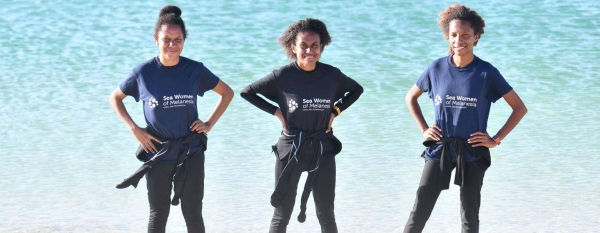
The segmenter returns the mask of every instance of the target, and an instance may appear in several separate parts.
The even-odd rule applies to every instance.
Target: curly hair
[[[443,11],[439,13],[440,19],[438,20],[438,24],[443,32],[444,34],[444,39],[447,40],[449,39],[449,25],[451,21],[456,19],[469,22],[474,30],[474,34],[481,36],[484,32],[485,23],[482,17],[478,13],[463,5],[455,4],[450,6]],[[453,54],[450,48],[449,50],[449,54]],[[478,40],[474,44],[476,47]]]
[[[165,6],[160,10],[159,17],[157,21],[155,26],[154,33],[156,36],[161,29],[162,25],[178,25],[181,29],[183,34],[184,40],[187,38],[187,30],[185,29],[185,25],[184,21],[180,17],[182,13],[181,9],[179,7],[171,5],[166,5],[168,6]]]
[[[318,34],[320,38],[321,50],[322,51],[324,50],[325,46],[331,43],[331,38],[328,32],[325,24],[321,20],[310,18],[306,18],[308,19],[298,21],[290,25],[284,32],[282,36],[278,38],[278,42],[284,49],[288,58],[293,61],[297,59],[294,53],[291,48],[291,45],[296,43],[296,39],[298,34],[304,32],[313,32]]]

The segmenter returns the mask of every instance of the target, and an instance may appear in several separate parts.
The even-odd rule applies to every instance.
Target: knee
[[[417,198],[415,202],[415,207],[419,207],[414,209],[416,210],[420,210],[424,209],[426,210],[433,209],[439,195],[437,192],[428,190],[422,190],[420,187],[417,193]]]

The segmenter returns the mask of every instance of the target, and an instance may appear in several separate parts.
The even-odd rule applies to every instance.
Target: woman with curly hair
[[[276,157],[275,175],[276,186],[271,198],[271,204],[275,209],[269,232],[285,232],[293,210],[298,183],[302,173],[308,170],[308,175],[302,196],[299,222],[305,221],[306,202],[312,189],[317,213],[322,232],[338,232],[334,214],[335,182],[336,174],[335,157],[341,150],[341,143],[333,134],[331,126],[334,119],[357,100],[364,90],[358,83],[344,74],[337,68],[319,61],[324,48],[332,41],[324,23],[316,19],[308,18],[291,24],[278,41],[292,62],[276,70],[251,84],[242,90],[241,96],[258,108],[277,117],[283,128],[277,144],[272,147]],[[263,97],[275,103],[276,106],[266,101]]]
[[[518,95],[494,66],[474,55],[473,50],[484,31],[485,22],[478,13],[462,5],[455,4],[438,14],[441,18],[438,23],[444,34],[444,38],[449,41],[449,55],[436,60],[429,65],[406,95],[406,102],[425,139],[423,144],[427,147],[422,155],[426,159],[414,206],[403,232],[421,232],[432,211],[441,191],[449,188],[451,172],[456,168],[454,184],[460,186],[462,232],[479,232],[479,212],[484,173],[491,163],[489,149],[500,145],[501,141],[514,129],[528,111]],[[487,125],[491,104],[502,97],[512,108],[512,112],[503,126],[491,137],[487,130]],[[433,101],[435,116],[435,123],[429,126],[424,117],[417,100],[425,91]]]
[[[175,6],[166,6],[161,9],[154,30],[154,39],[159,49],[159,55],[135,67],[129,76],[112,93],[109,98],[111,105],[119,117],[127,126],[140,144],[137,155],[140,160],[145,161],[144,165],[133,175],[117,186],[117,188],[125,188],[131,185],[135,187],[140,179],[145,175],[147,180],[148,198],[150,209],[148,232],[164,232],[171,204],[177,205],[181,199],[181,209],[186,222],[188,232],[205,232],[202,214],[202,205],[204,186],[204,152],[206,148],[206,134],[213,128],[228,106],[234,95],[230,87],[222,81],[200,62],[181,56],[187,34],[181,15],[181,9]],[[205,121],[200,120],[198,114],[197,99],[210,89],[220,96],[215,108]],[[143,128],[138,126],[128,113],[122,100],[130,95],[137,101],[142,100],[145,120],[148,127]],[[171,188],[173,188],[174,196],[171,201]]]

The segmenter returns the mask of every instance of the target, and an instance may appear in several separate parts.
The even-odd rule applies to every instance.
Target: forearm
[[[258,108],[272,115],[273,115],[278,108],[278,107],[271,104],[264,99],[257,95],[250,87],[245,87],[240,94],[243,99],[244,97],[244,99]]]
[[[126,97],[117,87],[118,90],[116,90],[110,95],[109,100],[110,103],[113,109],[116,113],[119,118],[123,121],[128,128],[128,129],[132,130],[139,127],[134,121],[128,113],[128,112],[122,100]]]
[[[418,102],[418,98],[424,93],[415,85],[409,90],[405,98],[405,101],[413,119],[415,120],[422,133],[426,131],[429,127],[422,113],[422,111]]]
[[[500,139],[504,139],[517,125],[527,112],[527,108],[523,102],[514,90],[512,90],[503,96],[504,100],[511,106],[512,112],[506,122],[503,126],[496,134]]]
[[[341,110],[339,111],[343,111],[350,107],[353,103],[357,101],[364,91],[363,87],[359,84],[356,84],[356,87],[341,99],[341,101],[339,101],[334,105],[336,106]]]
[[[511,131],[517,126],[520,121],[525,115],[527,113],[527,109],[523,106],[523,107],[513,109],[513,111],[509,117],[506,122],[496,134],[500,139],[502,139],[506,138]]]
[[[421,131],[421,133],[425,132],[429,127],[422,113],[422,111],[418,102],[417,99],[407,99],[406,103],[411,115],[416,122],[418,126]]]
[[[234,94],[232,90],[230,88],[229,90],[222,94],[216,105],[213,111],[206,121],[208,123],[214,126],[226,110],[232,99]]]

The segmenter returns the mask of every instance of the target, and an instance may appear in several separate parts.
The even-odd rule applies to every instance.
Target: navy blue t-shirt
[[[465,67],[457,67],[452,64],[452,55],[433,61],[415,83],[423,92],[427,92],[433,102],[435,113],[435,122],[442,130],[443,137],[454,137],[467,140],[473,132],[487,132],[487,125],[491,104],[513,89],[496,68],[489,63],[475,56],[474,60]],[[442,149],[441,145],[434,147],[428,147],[425,151],[426,160],[439,161]],[[466,163],[477,159],[466,150]],[[456,156],[454,153],[451,160],[455,161]]]
[[[214,88],[220,79],[216,76],[201,63],[181,56],[179,63],[174,66],[163,66],[157,56],[147,61],[134,68],[128,78],[120,84],[121,91],[125,94],[134,97],[136,101],[142,100],[145,120],[148,125],[170,140],[182,138],[188,135],[191,131],[189,127],[198,118],[197,101],[197,95],[202,96],[205,92]],[[160,157],[162,161],[176,161],[182,147]],[[190,153],[193,154],[202,148],[199,139],[190,144]]]

